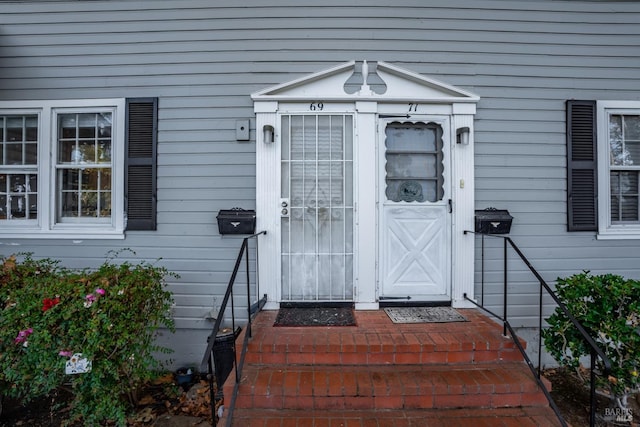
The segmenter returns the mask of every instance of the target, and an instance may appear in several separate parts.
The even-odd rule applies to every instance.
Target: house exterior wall
[[[640,240],[597,240],[594,232],[567,232],[565,99],[640,100],[640,4],[635,2],[585,1],[452,0],[445,5],[436,0],[363,1],[343,2],[332,0],[309,6],[290,0],[227,2],[215,0],[146,0],[134,2],[114,0],[110,1],[0,1],[0,101],[146,97],[159,97],[157,231],[127,232],[125,240],[0,239],[0,253],[31,252],[37,257],[53,257],[72,267],[97,266],[112,249],[131,248],[137,255],[121,255],[130,259],[156,260],[182,277],[171,284],[176,304],[174,313],[179,333],[166,341],[176,349],[175,363],[199,362],[206,344],[205,337],[212,324],[206,317],[221,301],[241,240],[218,236],[215,215],[219,209],[255,207],[255,118],[250,93],[354,59],[389,62],[480,95],[475,124],[475,202],[478,209],[491,206],[509,210],[515,218],[510,235],[548,282],[586,269],[640,278]],[[511,313],[517,326],[534,326],[538,284],[523,264],[512,261],[510,265]],[[501,242],[486,240],[484,274],[485,303],[500,312],[502,277]],[[251,118],[251,141],[236,141],[235,121]],[[481,270],[479,237],[476,249],[476,295],[480,296]]]

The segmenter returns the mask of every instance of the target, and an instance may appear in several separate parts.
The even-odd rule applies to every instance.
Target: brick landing
[[[452,426],[553,426],[560,425],[513,342],[502,336],[502,327],[476,310],[459,310],[470,322],[415,324],[393,324],[383,310],[356,312],[357,327],[273,327],[276,311],[261,312],[254,323],[234,415],[233,426],[252,427],[318,426],[367,427]],[[232,372],[223,388],[227,400],[232,394],[236,372]]]

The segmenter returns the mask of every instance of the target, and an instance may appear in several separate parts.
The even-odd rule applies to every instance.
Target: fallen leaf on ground
[[[141,406],[151,405],[156,403],[156,400],[150,395],[145,395],[138,401],[138,405]]]
[[[134,422],[140,422],[145,423],[153,421],[155,418],[155,416],[152,411],[151,408],[145,408],[137,414],[136,415],[132,420]]]

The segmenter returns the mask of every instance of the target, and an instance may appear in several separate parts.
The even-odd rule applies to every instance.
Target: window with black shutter
[[[156,230],[156,166],[157,144],[157,116],[158,102],[157,98],[135,98],[126,100],[126,126],[125,130],[126,138],[126,200],[127,230]]]

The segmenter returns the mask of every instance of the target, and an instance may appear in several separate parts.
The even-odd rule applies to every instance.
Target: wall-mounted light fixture
[[[456,130],[456,138],[457,138],[456,142],[457,144],[468,145],[469,143],[470,132],[470,128],[468,127],[461,127]]]
[[[273,143],[274,141],[274,127],[270,125],[264,125],[263,128],[263,142],[267,144]]]

